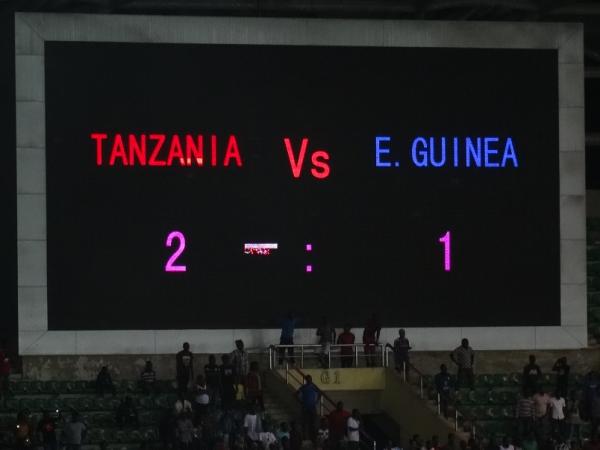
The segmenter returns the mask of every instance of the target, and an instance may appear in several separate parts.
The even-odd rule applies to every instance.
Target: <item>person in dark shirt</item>
[[[222,388],[222,401],[224,409],[232,408],[235,399],[236,389],[237,388],[235,367],[231,364],[229,355],[225,354],[222,357],[222,364],[220,368]]]
[[[316,437],[317,404],[319,404],[321,393],[317,386],[312,381],[312,377],[308,374],[305,378],[305,384],[300,387],[297,392],[297,395],[301,403],[301,414],[303,427],[304,439],[310,439],[314,444]]]
[[[377,315],[373,314],[371,318],[368,320],[363,332],[363,337],[364,351],[368,368],[369,367],[376,367],[376,347],[379,342],[381,327]]]
[[[319,361],[323,369],[324,368],[329,368],[329,362],[330,348],[331,344],[336,341],[336,332],[334,327],[330,323],[328,317],[323,317],[322,320],[321,326],[317,329],[316,334],[319,338],[319,343],[321,346],[319,356]]]
[[[211,398],[211,404],[215,404],[217,400],[221,398],[221,371],[220,367],[216,364],[216,360],[215,355],[210,355],[208,364],[204,365],[204,372],[207,385],[208,386]]]
[[[147,394],[153,393],[155,391],[155,387],[156,375],[152,365],[152,361],[146,361],[145,367],[140,376],[140,385],[143,392]]]
[[[56,420],[50,415],[48,411],[44,411],[43,416],[38,425],[37,430],[40,435],[40,440],[43,445],[44,450],[58,450],[58,445],[56,433]]]
[[[394,360],[396,370],[403,374],[408,380],[409,366],[409,350],[411,349],[409,341],[406,337],[404,329],[399,329],[399,337],[394,340],[393,347],[389,343],[385,346],[393,350]]]
[[[96,383],[96,391],[98,395],[102,396],[106,393],[109,392],[115,395],[116,391],[110,374],[107,366],[103,366],[97,376]]]
[[[339,335],[337,340],[337,344],[344,345],[340,350],[341,356],[341,362],[342,368],[349,368],[353,366],[354,355],[354,351],[355,335],[351,332],[351,328],[348,324],[344,326],[344,331]]]
[[[434,379],[436,388],[439,398],[440,412],[444,415],[444,417],[448,418],[448,403],[450,398],[452,387],[452,380],[450,374],[448,373],[446,365],[442,364],[440,367],[440,372],[436,375]]]
[[[556,390],[564,397],[566,397],[568,390],[568,382],[570,371],[570,367],[567,362],[567,357],[562,357],[557,360],[553,366],[552,370],[555,371],[557,376],[556,381]]]
[[[295,328],[297,324],[297,319],[290,311],[282,322],[282,326],[280,340],[280,345],[294,345],[294,334]],[[288,360],[290,364],[295,364],[294,351],[294,347],[287,347]],[[282,365],[285,359],[286,348],[280,348],[278,354],[279,352],[279,365]]]
[[[523,373],[523,393],[528,392],[537,392],[538,386],[542,373],[540,367],[536,363],[536,359],[534,355],[530,355],[528,364],[524,366]]]
[[[189,343],[185,342],[183,345],[183,349],[176,354],[176,367],[177,389],[179,394],[183,394],[187,393],[189,384],[193,379],[193,355],[190,349]]]

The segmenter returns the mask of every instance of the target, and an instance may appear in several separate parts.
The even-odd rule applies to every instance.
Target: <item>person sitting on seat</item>
[[[147,394],[154,393],[155,389],[156,375],[151,361],[146,361],[145,367],[140,376],[140,386],[143,392]]]
[[[98,395],[103,396],[107,391],[115,395],[116,391],[110,374],[107,366],[103,366],[97,376],[96,383],[96,391]]]
[[[120,427],[130,426],[135,428],[139,427],[138,413],[131,397],[127,396],[124,400],[123,399],[117,409],[116,416],[116,424]]]

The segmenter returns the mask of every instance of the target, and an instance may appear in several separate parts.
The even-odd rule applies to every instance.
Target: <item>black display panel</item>
[[[376,311],[385,327],[560,325],[560,294],[557,53],[553,50],[529,50],[226,45],[200,45],[45,42],[47,162],[48,322],[50,330],[259,328],[276,327],[281,316],[291,308],[302,318],[301,326],[312,327],[325,314],[336,324],[362,325]]]

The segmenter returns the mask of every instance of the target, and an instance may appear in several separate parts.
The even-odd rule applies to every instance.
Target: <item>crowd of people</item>
[[[188,343],[175,355],[175,388],[177,399],[172,407],[163,411],[158,428],[162,448],[183,449],[229,449],[300,450],[304,441],[310,441],[319,449],[358,448],[362,429],[361,416],[358,410],[347,411],[340,401],[330,413],[321,416],[319,407],[322,393],[308,374],[296,393],[301,413],[297,422],[274,423],[265,409],[262,375],[258,363],[251,360],[242,340],[237,340],[233,352],[221,355],[219,365],[216,355],[210,355],[202,373],[195,373],[194,355]],[[570,367],[565,357],[559,358],[551,368],[556,382],[550,392],[545,392],[544,372],[531,354],[523,369],[521,390],[515,409],[514,432],[506,434],[501,442],[473,439],[459,442],[452,434],[443,446],[435,435],[427,442],[414,435],[409,450],[522,450],[600,450],[600,445],[596,439],[600,420],[600,375],[592,371],[584,378],[580,392],[569,388]],[[17,448],[31,447],[34,442],[41,443],[45,449],[54,450],[62,443],[69,449],[77,449],[83,442],[89,427],[76,410],[69,417],[46,412],[36,426],[32,426],[28,411],[22,411],[18,416],[15,437]],[[448,360],[456,366],[456,375],[450,374],[446,363],[440,365],[440,371],[434,378],[440,413],[448,417],[450,405],[461,408],[455,393],[460,389],[474,390],[475,384],[475,353],[467,339],[462,339],[461,344],[450,353]],[[315,334],[319,341],[318,362],[324,368],[329,367],[331,344],[338,343],[341,367],[352,367],[356,364],[355,337],[350,326],[345,326],[339,336],[327,318],[323,318]],[[394,367],[408,379],[411,375],[410,354],[411,346],[404,329],[400,329],[393,344],[387,344],[394,356]],[[278,352],[279,363],[295,363],[294,336],[297,319],[289,313],[283,321]],[[374,314],[364,328],[362,345],[367,366],[376,366],[375,349],[379,344],[381,325]],[[130,395],[120,399],[113,422],[120,428],[140,428],[140,423],[136,403]],[[152,361],[147,361],[139,379],[139,392],[148,395],[160,393]],[[97,396],[116,396],[117,392],[108,367],[101,367],[95,382]],[[591,438],[583,439],[583,424],[590,422]],[[389,442],[388,449],[399,449],[398,444]],[[59,427],[63,432],[57,437]]]

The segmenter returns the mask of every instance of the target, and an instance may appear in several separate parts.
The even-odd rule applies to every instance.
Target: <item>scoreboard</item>
[[[557,53],[551,50],[430,49],[299,46],[129,44],[47,42],[46,47],[49,327],[59,329],[273,328],[288,309],[294,310],[308,326],[315,326],[323,315],[358,326],[375,311],[384,313],[384,325],[425,326],[555,325],[560,323],[558,183]]]
[[[503,24],[475,23],[46,14],[16,15],[17,175],[20,351],[25,354],[163,353],[179,347],[181,338],[212,352],[228,350],[234,336],[257,348],[276,341],[281,318],[290,310],[300,318],[298,342],[311,342],[321,317],[360,329],[374,312],[379,315],[385,341],[394,338],[399,327],[406,327],[417,349],[453,348],[464,335],[480,349],[515,348],[568,348],[586,346],[585,215],[582,28],[575,24]]]

